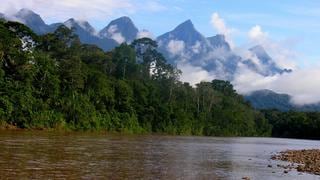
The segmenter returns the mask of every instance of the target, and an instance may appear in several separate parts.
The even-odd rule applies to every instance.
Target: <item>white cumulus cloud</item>
[[[226,35],[225,36],[226,40],[230,45],[232,49],[234,46],[234,44],[231,37],[233,32],[235,32],[235,29],[229,28],[226,25],[225,21],[220,16],[217,12],[216,12],[211,15],[211,23],[214,29],[220,34]]]
[[[180,62],[182,63],[178,63],[177,67],[183,72],[181,76],[180,75],[180,80],[183,82],[188,82],[193,86],[202,81],[211,81],[216,78],[215,77],[214,74],[212,74],[209,72],[198,66],[194,66],[188,63],[186,63]]]
[[[147,38],[154,39],[154,36],[150,31],[144,30],[140,31],[139,31],[137,35],[137,39],[143,38]]]
[[[264,43],[266,40],[268,36],[268,33],[267,32],[263,32],[261,26],[257,25],[253,27],[252,27],[248,33],[249,38],[254,41],[260,43]]]

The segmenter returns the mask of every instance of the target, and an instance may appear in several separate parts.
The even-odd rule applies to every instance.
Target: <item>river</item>
[[[282,168],[276,167],[283,162],[270,160],[271,155],[282,150],[291,149],[320,148],[320,141],[267,138],[226,138],[204,137],[161,136],[151,135],[133,135],[82,133],[31,132],[25,131],[1,131],[0,136],[0,179],[7,179],[240,179],[244,177],[261,180],[280,179],[320,179],[320,177],[305,173],[301,174],[293,170],[286,174]]]

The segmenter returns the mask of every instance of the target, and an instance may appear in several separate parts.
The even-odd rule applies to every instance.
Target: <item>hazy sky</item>
[[[44,20],[48,23],[61,22],[66,20],[71,17],[82,20],[88,20],[98,31],[108,24],[111,20],[124,15],[131,17],[131,18],[139,29],[147,29],[157,36],[171,30],[179,24],[187,19],[191,19],[198,30],[206,36],[211,36],[221,32],[226,35],[228,40],[233,46],[235,51],[247,48],[256,44],[262,44],[270,55],[283,67],[296,67],[295,72],[288,75],[269,77],[261,77],[246,71],[247,70],[240,71],[238,78],[233,82],[239,91],[245,91],[262,88],[266,88],[294,95],[296,103],[311,103],[320,101],[320,60],[319,41],[320,43],[320,0],[272,0],[266,1],[252,0],[134,0],[1,0],[0,11],[7,14],[13,13],[22,8],[27,8],[32,10],[41,15]]]

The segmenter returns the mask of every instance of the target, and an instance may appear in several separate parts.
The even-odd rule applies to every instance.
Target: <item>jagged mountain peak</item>
[[[110,22],[106,28],[108,28],[112,26],[117,26],[118,30],[122,30],[122,31],[126,29],[124,28],[132,29],[136,30],[138,33],[138,30],[133,22],[130,18],[126,16],[122,16],[122,17],[115,19]]]
[[[78,35],[81,41],[82,42],[88,44],[92,44],[96,45],[105,50],[110,50],[116,46],[117,46],[117,43],[112,39],[107,38],[103,38],[99,37],[97,33],[93,27],[86,21],[74,19],[75,18],[71,18],[64,22],[64,25],[71,29],[72,27],[74,30],[76,35],[77,34]]]
[[[40,15],[36,13],[29,9],[23,8],[24,9],[20,9],[16,14],[14,14],[15,17],[20,18],[24,20],[34,21],[37,20],[35,21],[40,21],[44,23],[44,22],[40,16]]]
[[[259,45],[257,45],[249,49],[249,51],[256,55],[259,59],[266,59],[270,60],[271,58],[266,51],[263,46]]]
[[[25,16],[32,15],[39,15],[37,14],[31,10],[26,8],[23,8],[19,10],[16,14],[17,15]]]
[[[229,43],[226,41],[225,36],[226,35],[221,34],[217,34],[217,35],[210,37],[207,38],[210,43],[211,44],[213,48],[223,48],[228,51],[232,50],[231,49]]]
[[[130,18],[126,16],[122,16],[124,17],[121,17],[111,21],[108,25],[99,32],[99,35],[104,38],[109,38],[117,40],[120,44],[120,41],[131,42],[136,39],[137,36],[139,31]]]
[[[20,10],[14,15],[14,16],[19,19],[26,23],[41,23],[41,25],[45,24],[45,23],[42,18],[41,18],[39,14],[36,13],[31,10],[24,8]]]
[[[115,23],[119,23],[120,22],[133,24],[133,21],[129,18],[131,17],[125,16],[121,16],[123,17],[120,17],[111,21],[110,24]]]
[[[95,29],[89,24],[89,22],[81,20],[76,20],[73,18],[68,19],[65,23],[64,21],[64,26],[65,24],[68,28],[72,28],[73,27],[77,29],[78,28],[84,29],[83,30],[93,34],[95,33]]]
[[[26,25],[35,31],[35,33],[40,34],[44,34],[48,32],[49,27],[48,27],[40,16],[40,15],[36,13],[31,10],[24,8],[20,10],[15,14],[14,15],[16,19],[14,19]]]
[[[216,35],[208,38],[213,38],[220,41],[227,41],[225,39],[225,35],[221,34],[218,34]]]
[[[289,73],[293,70],[287,69],[283,69],[279,67],[274,59],[272,59],[266,51],[263,46],[259,45],[257,45],[253,47],[248,50],[257,58],[256,60],[250,59],[244,61],[244,65],[245,64],[250,68],[255,71],[265,76],[275,75],[276,74]],[[258,62],[255,61],[258,60]]]
[[[69,28],[70,28],[76,24],[76,22],[74,18],[72,18],[68,19],[68,20],[64,22],[64,26],[65,25]]]
[[[178,25],[175,29],[176,30],[195,30],[195,29],[194,25],[190,19],[187,20]]]
[[[212,37],[208,39],[202,35],[199,31],[197,31],[191,20],[187,20],[180,24],[175,28],[171,31],[164,34],[158,37],[157,40],[159,44],[159,49],[165,56],[171,64],[176,64],[187,63],[194,66],[199,67],[212,72],[216,71],[218,75],[219,74],[227,74],[225,78],[231,79],[229,74],[234,73],[237,63],[238,65],[239,58],[228,51],[225,51],[230,49],[229,44],[225,40],[224,36],[219,35]],[[223,47],[225,48],[218,49],[218,47]]]
[[[197,30],[191,20],[189,20],[191,19],[187,20],[183,22],[174,28],[175,29],[170,32],[177,34],[178,33],[180,33],[185,35],[187,34],[191,35],[202,36]]]
[[[197,31],[194,25],[191,20],[186,20],[180,24],[175,28],[173,30],[162,35],[157,38],[158,40],[166,44],[167,43],[172,40],[177,40],[182,41],[184,42],[186,46],[194,46],[198,44],[207,45],[208,45],[208,43],[206,39],[201,33]]]

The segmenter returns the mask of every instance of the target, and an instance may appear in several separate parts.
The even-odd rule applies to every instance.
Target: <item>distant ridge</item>
[[[320,111],[320,103],[316,104],[304,105],[300,106],[292,104],[291,101],[291,96],[287,94],[279,94],[274,92],[270,90],[260,90],[258,91],[253,92],[250,94],[245,96],[245,99],[251,103],[254,108],[259,109],[276,109],[282,111],[288,111],[292,110],[297,111]]]

